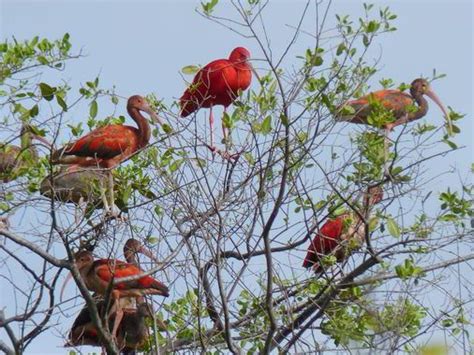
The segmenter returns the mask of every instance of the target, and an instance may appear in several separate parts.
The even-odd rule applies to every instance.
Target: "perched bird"
[[[75,263],[88,289],[99,295],[106,296],[110,282],[118,278],[138,276],[144,272],[135,265],[114,259],[101,259],[95,260],[90,251],[80,251],[75,256]],[[161,295],[165,297],[169,297],[169,288],[162,283],[149,276],[144,276],[132,281],[121,282],[114,285],[111,292],[111,296],[114,301],[114,306],[111,312],[115,312],[115,318],[112,333],[115,336],[123,316],[123,309],[119,301],[122,298],[137,298],[146,295]],[[62,296],[65,286],[72,275],[70,275],[65,282],[61,291]]]
[[[236,47],[231,53],[228,59],[219,59],[211,62],[202,68],[195,76],[192,83],[186,90],[180,99],[181,117],[186,117],[201,108],[210,108],[209,121],[211,138],[210,149],[215,151],[213,127],[214,121],[212,110],[213,106],[218,105],[224,106],[224,110],[235,101],[238,96],[239,91],[244,91],[250,86],[251,82],[253,68],[249,62],[250,54],[246,48],[240,47]],[[223,138],[226,139],[227,135],[226,129],[222,121]]]
[[[120,350],[122,354],[128,354],[140,349],[145,345],[146,341],[149,337],[149,329],[145,322],[145,318],[152,316],[150,309],[146,303],[140,303],[135,310],[128,308],[123,310],[123,318],[121,321],[116,335],[117,339],[117,346]],[[98,333],[97,329],[94,324],[88,307],[86,305],[76,318],[68,335],[68,339],[65,345],[67,347],[87,345],[94,346],[102,346],[103,342]],[[106,313],[105,301],[100,299],[96,304],[100,317],[104,320],[110,311]],[[109,328],[112,328],[115,321],[115,314],[112,314],[109,318]]]
[[[134,299],[120,298],[120,304],[123,309],[123,317],[118,327],[117,334],[117,345],[123,354],[130,354],[142,348],[149,336],[149,330],[144,318],[153,316],[152,308],[145,302],[144,297],[140,297],[136,307],[134,307]],[[102,342],[99,336],[90,314],[89,308],[86,305],[81,311],[74,322],[68,336],[68,340],[65,346],[78,346],[83,345],[102,346]],[[132,238],[125,243],[124,250],[124,255],[127,261],[137,267],[139,266],[137,255],[139,253],[144,254],[156,262],[158,262],[155,256],[137,240]],[[115,313],[111,313],[112,309],[106,309],[104,300],[100,299],[96,303],[99,315],[104,320],[109,313],[109,328],[113,328],[116,316]],[[164,323],[158,322],[158,326],[160,330],[166,329]]]
[[[303,264],[303,268],[313,268],[314,272],[319,272],[323,271],[323,267],[320,262],[322,257],[330,255],[335,256],[338,262],[345,260],[351,253],[354,250],[361,246],[365,239],[365,223],[360,218],[358,214],[352,211],[344,213],[336,218],[327,220],[318,231],[310,244],[305,258]],[[380,202],[383,198],[383,191],[381,186],[371,188],[364,194],[363,205],[360,213],[363,217],[369,211],[372,206]]]
[[[0,179],[5,183],[15,179],[15,173],[29,162],[32,162],[39,157],[36,147],[31,140],[35,139],[43,143],[50,148],[50,143],[42,137],[34,134],[32,127],[27,124],[23,124],[21,131],[21,146],[17,146],[13,145],[0,143]]]
[[[427,114],[428,108],[428,103],[424,96],[425,95],[431,98],[440,108],[443,113],[448,124],[448,131],[452,132],[452,125],[449,114],[441,101],[431,88],[426,79],[418,78],[411,83],[410,94],[405,93],[399,90],[395,90],[391,89],[376,91],[358,99],[349,101],[342,105],[336,117],[336,120],[349,122],[359,124],[368,124],[368,118],[374,108],[370,105],[372,101],[380,102],[385,108],[392,111],[395,121],[385,124],[383,128],[390,131],[397,126],[419,119]],[[340,112],[347,106],[352,107],[354,112],[346,115]]]
[[[126,125],[112,124],[98,128],[74,142],[70,143],[54,152],[52,156],[53,163],[70,165],[69,171],[73,171],[83,167],[93,166],[111,169],[115,167],[135,153],[148,145],[151,134],[150,126],[147,120],[141,113],[141,111],[148,113],[153,121],[161,125],[164,123],[155,113],[144,98],[138,95],[134,95],[129,98],[127,104],[127,110],[130,116],[137,124],[138,128]],[[113,189],[113,176],[109,171],[109,186],[110,204],[112,207],[114,202]]]
[[[101,188],[107,188],[107,175],[103,170],[86,168],[73,171],[68,171],[64,168],[52,175],[52,184],[49,176],[44,178],[40,185],[40,193],[45,196],[66,203],[71,203],[78,204],[85,203],[97,206],[102,202],[103,194],[100,193]]]

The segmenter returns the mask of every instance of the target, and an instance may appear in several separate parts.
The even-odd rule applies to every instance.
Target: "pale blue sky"
[[[125,96],[154,92],[169,103],[180,96],[186,85],[180,77],[180,68],[190,64],[204,64],[213,59],[227,57],[231,49],[237,46],[247,46],[255,58],[262,58],[256,43],[230,32],[198,15],[195,11],[198,1],[27,1],[0,0],[0,36],[1,40],[13,36],[21,40],[38,35],[52,39],[61,37],[65,32],[70,32],[74,50],[82,48],[87,57],[69,63],[63,77],[70,78],[72,87],[94,78],[100,72],[102,87],[116,85],[118,94]],[[456,141],[461,145],[469,145],[467,149],[452,156],[449,166],[457,166],[464,174],[473,160],[472,87],[472,49],[473,33],[471,1],[406,1],[375,2],[376,6],[389,5],[398,18],[395,23],[398,30],[381,38],[373,53],[374,57],[382,54],[381,63],[382,71],[373,79],[374,88],[378,87],[377,80],[382,77],[390,77],[400,81],[408,82],[421,75],[429,76],[434,68],[448,76],[434,83],[433,87],[444,103],[468,115],[460,126],[463,131]],[[291,29],[285,25],[295,25],[304,1],[272,1],[265,14],[268,21],[268,30],[275,53],[279,53],[291,37]],[[65,353],[58,335],[48,332],[36,340],[27,353],[40,354]],[[335,13],[348,13],[355,18],[362,13],[362,1],[335,1],[330,13],[331,22]],[[312,44],[302,35],[285,65],[297,64],[295,56]],[[439,110],[431,104],[430,114],[426,115],[440,124],[442,119]],[[223,16],[230,13],[231,8],[223,3],[218,6],[218,13]],[[78,117],[86,117],[86,113],[78,110],[69,113]],[[6,303],[5,298],[0,298],[0,307]],[[442,178],[439,182],[445,184],[450,183]],[[432,168],[443,170],[446,166]],[[0,338],[5,338],[0,330]]]

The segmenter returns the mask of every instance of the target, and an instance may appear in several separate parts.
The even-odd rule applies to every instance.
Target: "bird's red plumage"
[[[229,59],[219,59],[208,64],[199,71],[195,76],[193,82],[180,98],[181,116],[185,117],[202,107],[207,108],[217,105],[229,106],[237,97],[239,90],[245,90],[250,86],[251,80],[251,66],[247,63],[236,63]]]
[[[408,94],[398,90],[389,89],[385,90],[381,90],[373,92],[367,95],[355,100],[348,101],[344,106],[350,106],[355,110],[355,114],[348,120],[353,123],[360,123],[365,124],[367,123],[367,119],[371,112],[370,101],[373,100],[379,101],[386,109],[392,110],[395,118],[398,119],[407,113],[407,107],[408,107],[414,104],[413,98]]]
[[[308,268],[313,267],[318,267],[318,261],[321,256],[330,254],[339,244],[341,235],[343,231],[345,215],[326,221],[314,238],[309,246],[308,251],[303,263],[303,267]]]
[[[114,278],[120,278],[142,274],[144,272],[133,264],[127,263],[119,260],[109,259],[99,259],[94,261],[93,268],[94,271],[99,278],[106,283],[108,283]],[[150,276],[146,275],[136,280],[128,282],[118,283],[114,288],[118,290],[141,289],[151,289],[149,288],[160,290],[167,293],[168,289],[165,285]]]
[[[62,154],[67,155],[73,155],[81,157],[88,157],[98,159],[99,163],[103,160],[111,160],[109,159],[119,160],[118,158],[127,156],[139,149],[139,131],[134,127],[123,125],[109,125],[95,129],[75,142],[68,144],[65,148]]]

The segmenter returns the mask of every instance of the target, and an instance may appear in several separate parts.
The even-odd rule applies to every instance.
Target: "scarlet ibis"
[[[303,267],[308,268],[312,268],[316,272],[321,272],[323,269],[320,263],[322,256],[334,255],[339,263],[350,255],[351,251],[355,249],[361,245],[365,239],[365,224],[355,212],[348,212],[341,215],[336,218],[327,220],[317,232],[308,248],[307,254],[303,263]],[[362,209],[365,210],[378,203],[383,199],[383,189],[379,186],[370,188],[364,195],[364,200]]]
[[[124,352],[131,352],[141,348],[149,336],[149,332],[145,322],[145,317],[152,316],[152,310],[141,296],[136,308],[125,308],[133,305],[133,299],[121,298],[119,303],[123,309],[123,318],[118,326],[117,339],[117,346]],[[77,346],[84,345],[101,346],[102,342],[98,335],[98,332],[92,320],[89,309],[86,305],[81,311],[74,322],[69,334],[66,346]],[[128,263],[138,266],[137,254],[141,253],[156,261],[156,257],[137,240],[132,238],[125,243],[124,250],[124,255]],[[110,315],[111,309],[106,310],[104,300],[99,300],[96,304],[99,314],[103,319],[108,312]],[[113,327],[116,316],[113,312],[109,318],[109,327]],[[158,324],[160,330],[166,329],[162,323]]]
[[[202,68],[195,76],[192,83],[186,90],[180,99],[181,113],[181,117],[185,117],[202,108],[210,108],[209,120],[211,139],[211,150],[215,151],[213,128],[214,120],[212,110],[213,106],[218,105],[224,106],[224,110],[235,101],[240,90],[245,90],[250,86],[251,82],[253,68],[249,62],[250,54],[246,48],[240,47],[236,47],[231,53],[228,59],[219,59],[211,62]],[[222,121],[223,138],[226,139],[227,135],[224,123]]]
[[[15,172],[26,165],[30,161],[34,161],[39,156],[36,148],[32,142],[32,138],[38,140],[50,147],[50,143],[42,137],[34,134],[30,125],[24,124],[21,130],[21,146],[9,145],[0,143],[0,177],[5,183],[14,179]]]
[[[65,164],[72,165],[72,170],[78,166],[82,167],[87,166],[97,166],[109,169],[114,168],[133,154],[148,145],[151,134],[150,126],[147,120],[141,113],[141,111],[148,113],[153,121],[162,125],[163,121],[158,116],[151,108],[146,100],[137,94],[129,98],[127,104],[127,110],[131,118],[137,123],[138,129],[130,126],[114,124],[105,126],[98,128],[76,141],[68,144],[62,148],[53,153],[52,158],[53,162],[57,164]],[[114,202],[113,193],[113,178],[111,173],[109,173],[109,190],[111,207]]]
[[[368,124],[367,120],[372,111],[370,102],[374,100],[379,102],[387,109],[392,111],[396,121],[390,123],[386,123],[383,128],[390,132],[395,127],[421,118],[426,115],[428,108],[428,103],[424,96],[425,95],[431,98],[440,108],[443,113],[448,124],[448,131],[452,132],[452,125],[449,114],[441,101],[431,88],[426,79],[418,78],[411,83],[410,91],[410,95],[399,90],[384,90],[376,91],[358,99],[347,102],[343,106],[347,106],[352,107],[355,112],[347,115],[338,114],[336,118],[338,120],[359,124]],[[416,102],[417,106],[414,110],[409,108],[414,108]]]
[[[90,251],[80,251],[75,256],[75,263],[88,289],[100,295],[105,296],[110,283],[116,278],[120,278],[134,276],[138,276],[144,272],[133,264],[114,259],[101,259],[95,260]],[[118,301],[122,298],[137,298],[146,295],[161,295],[165,297],[169,297],[169,291],[167,286],[160,282],[149,276],[144,276],[136,280],[119,283],[113,286],[111,294],[114,304],[113,310],[116,314],[112,334],[116,336],[118,327],[123,316],[123,309]],[[64,284],[61,293],[63,293],[65,286],[71,275],[70,275]]]

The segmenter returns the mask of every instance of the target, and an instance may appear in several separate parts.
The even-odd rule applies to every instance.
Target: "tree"
[[[56,169],[50,164],[52,148],[40,144],[41,159],[27,159],[27,164],[13,172],[15,180],[0,186],[2,217],[24,215],[35,221],[35,229],[4,223],[1,227],[2,289],[8,288],[17,300],[17,309],[5,308],[0,314],[0,329],[4,329],[8,340],[0,342],[2,351],[22,353],[39,334],[64,322],[64,313],[73,318],[85,300],[92,313],[97,315],[93,301],[72,263],[74,252],[85,247],[93,248],[96,255],[121,258],[121,244],[131,236],[148,244],[163,263],[148,268],[173,291],[170,299],[153,298],[155,313],[147,351],[268,352],[275,350],[292,352],[337,349],[363,349],[386,352],[418,350],[416,339],[443,326],[457,339],[466,339],[471,293],[464,297],[443,290],[444,285],[468,288],[472,284],[460,271],[474,256],[465,246],[472,241],[472,186],[466,180],[439,193],[426,184],[434,178],[428,166],[455,158],[458,150],[455,140],[435,124],[414,122],[392,133],[387,155],[384,138],[376,127],[359,127],[334,121],[335,112],[349,99],[369,92],[368,81],[379,68],[369,63],[368,51],[378,37],[392,32],[395,15],[388,9],[364,5],[365,16],[354,21],[349,15],[337,15],[337,26],[327,35],[328,4],[308,1],[282,57],[273,56],[262,15],[269,3],[256,0],[233,2],[236,18],[221,18],[217,0],[202,4],[199,14],[260,44],[259,78],[222,119],[231,133],[226,148],[241,154],[235,162],[213,157],[203,143],[207,141],[201,109],[192,120],[179,119],[175,105],[151,94],[146,97],[169,124],[154,130],[152,143],[114,171],[116,203],[127,217],[127,222],[111,219],[100,208],[100,199],[85,208],[53,201],[38,194],[42,182],[54,177]],[[80,60],[81,53],[72,54],[68,35],[57,41],[35,38],[26,42],[6,41],[0,45],[2,137],[7,144],[14,142],[25,123],[37,134],[58,145],[106,122],[124,122],[123,103],[114,89],[101,88],[99,76],[77,89],[56,79],[44,83],[40,73],[62,70],[69,60]],[[322,258],[323,274],[316,276],[301,267],[308,244],[329,217],[336,217],[349,209],[360,216],[365,228],[365,244],[349,246],[352,255],[338,264],[332,255]],[[385,198],[366,215],[358,196],[374,185],[383,187]],[[80,292],[61,302],[57,283],[67,271],[73,271]],[[76,124],[71,121],[70,110],[79,105],[89,106],[89,117]],[[105,323],[100,328],[108,353],[118,352]],[[308,34],[303,26],[311,10],[316,10],[316,30]],[[381,108],[373,120],[379,127],[392,118],[390,112]],[[300,65],[296,69],[283,66],[286,57],[299,55]],[[441,295],[438,309],[431,309],[427,293]],[[293,45],[297,40],[307,44],[305,53],[295,53]],[[455,132],[462,115],[450,110]],[[395,87],[395,81],[387,79],[379,83],[384,87]],[[195,66],[183,68],[183,74],[194,73]],[[158,322],[165,322],[167,331],[159,331]],[[111,113],[103,120],[97,119],[99,113]],[[389,165],[390,176],[384,176],[384,166]],[[443,77],[433,72],[433,80]]]

